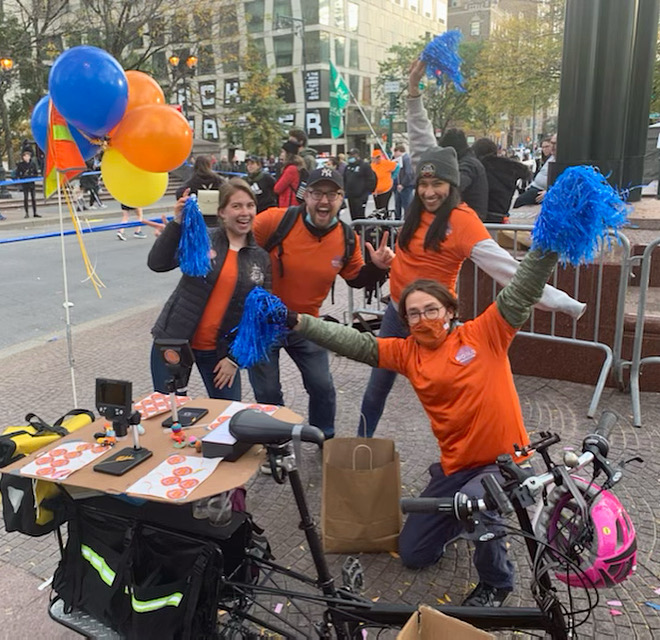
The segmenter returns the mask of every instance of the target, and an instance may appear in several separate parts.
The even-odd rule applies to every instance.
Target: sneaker
[[[42,216],[40,214],[34,213],[33,216],[35,218],[41,218]]]
[[[498,608],[504,605],[512,591],[511,589],[505,588],[499,588],[493,587],[485,583],[480,582],[464,600],[461,606],[489,607]]]
[[[101,203],[100,208],[104,209],[108,207],[107,206],[106,204],[102,204]]]
[[[96,210],[97,208],[98,207],[94,204],[93,204],[89,206],[89,209],[92,210]]]
[[[117,238],[122,241],[126,241],[127,239],[123,232],[121,230],[117,232]]]
[[[143,232],[140,230],[136,230],[133,235],[137,238],[143,239],[147,238],[147,235]]]
[[[272,475],[272,470],[270,464],[267,462],[261,465],[260,468],[261,473],[267,475]]]

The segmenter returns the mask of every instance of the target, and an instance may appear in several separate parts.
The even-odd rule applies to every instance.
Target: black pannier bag
[[[74,513],[69,519],[67,544],[53,580],[53,589],[64,602],[65,611],[75,608],[85,611],[130,640],[205,640],[217,636],[217,611],[223,599],[233,597],[232,588],[225,584],[226,578],[243,583],[256,581],[255,567],[246,559],[247,549],[251,548],[255,527],[247,513],[234,513],[231,523],[225,527],[213,527],[208,522],[193,519],[191,505],[170,505],[151,502],[138,506],[110,497],[101,497],[79,501],[70,507]]]

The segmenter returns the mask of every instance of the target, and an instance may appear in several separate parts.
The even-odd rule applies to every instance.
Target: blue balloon
[[[55,61],[49,75],[49,92],[54,104],[63,117],[75,127],[96,137],[103,137],[120,122],[125,112],[128,100],[128,82],[123,68],[110,54],[99,48],[84,45],[74,47],[62,53]]]
[[[46,95],[38,101],[33,110],[31,121],[31,129],[35,140],[40,149],[45,152],[47,140],[48,120],[48,105],[50,97]],[[74,127],[69,125],[70,131],[84,159],[87,160],[94,157],[101,147],[90,142]]]

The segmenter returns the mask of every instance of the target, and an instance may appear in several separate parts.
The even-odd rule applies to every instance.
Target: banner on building
[[[214,108],[216,105],[216,85],[215,81],[205,81],[199,83],[200,100],[202,108]]]
[[[346,106],[350,100],[350,93],[348,87],[339,73],[330,60],[330,86],[329,93],[330,101],[329,118],[332,139],[342,137],[344,130],[344,111]]]
[[[240,94],[239,96],[240,83],[238,79],[226,79],[224,83],[224,104],[228,105],[240,102]]]
[[[305,74],[305,93],[307,102],[321,101],[321,73],[318,69],[313,71],[307,71]]]

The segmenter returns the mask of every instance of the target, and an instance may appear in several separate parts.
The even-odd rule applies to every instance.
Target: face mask
[[[436,349],[442,345],[446,338],[450,327],[450,324],[439,318],[434,320],[429,320],[425,318],[421,318],[419,322],[410,326],[410,331],[415,340],[421,345],[430,349]]]
[[[354,157],[349,157],[348,159],[348,163],[353,164],[356,162],[356,158]]]

